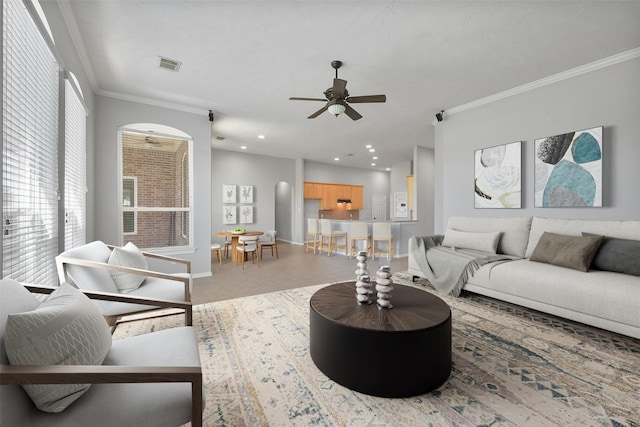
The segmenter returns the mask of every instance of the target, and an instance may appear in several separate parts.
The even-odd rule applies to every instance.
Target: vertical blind
[[[64,195],[65,250],[84,244],[86,240],[86,229],[85,224],[86,204],[86,113],[83,104],[68,78],[65,82],[65,161],[64,176],[65,174]]]
[[[3,277],[10,277],[20,281],[49,285],[57,285],[54,259],[58,251],[58,171],[57,167],[59,76],[59,66],[24,5],[22,1],[3,1],[3,127],[3,237],[2,241]]]

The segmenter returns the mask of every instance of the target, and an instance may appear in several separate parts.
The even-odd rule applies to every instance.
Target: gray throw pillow
[[[64,283],[34,310],[8,315],[4,338],[7,355],[10,363],[14,365],[101,365],[111,347],[111,336],[109,328],[104,318],[95,305],[88,297],[72,286]],[[61,412],[89,389],[90,384],[38,384],[22,386],[38,409],[47,412]]]
[[[593,269],[640,276],[640,241],[636,240],[616,238],[605,236],[599,248],[594,257],[591,267]],[[592,234],[586,233],[581,233],[585,236],[593,236]]]
[[[531,261],[542,262],[586,272],[589,268],[595,254],[604,236],[570,236],[544,232],[539,241],[530,258]]]

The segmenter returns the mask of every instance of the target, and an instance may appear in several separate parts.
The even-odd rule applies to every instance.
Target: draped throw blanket
[[[467,280],[483,265],[497,261],[513,259],[505,255],[495,254],[474,250],[441,246],[444,236],[440,235],[421,236],[410,239],[410,252],[426,278],[428,279],[438,292],[454,296],[458,296]]]

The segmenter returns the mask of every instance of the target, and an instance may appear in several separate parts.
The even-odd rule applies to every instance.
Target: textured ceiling
[[[82,50],[96,93],[138,100],[202,113],[204,121],[210,108],[215,114],[212,147],[237,151],[244,145],[248,153],[331,162],[338,156],[342,165],[371,168],[371,156],[378,155],[375,170],[411,159],[413,145],[433,147],[432,123],[436,112],[463,104],[639,47],[640,43],[640,1],[492,1],[470,2],[448,1],[120,1],[59,1]],[[305,118],[322,107],[322,103],[288,100],[290,96],[319,98],[332,83],[334,72],[329,63],[336,58],[344,63],[338,75],[348,81],[347,89],[352,96],[386,93],[387,103],[352,105],[364,117],[357,121],[324,113],[315,119]],[[158,68],[159,55],[183,62],[178,73]],[[374,155],[364,148],[367,143],[376,148]]]

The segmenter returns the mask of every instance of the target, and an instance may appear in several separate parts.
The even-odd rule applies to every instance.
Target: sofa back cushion
[[[520,257],[524,257],[530,230],[531,222],[532,217],[485,218],[487,217],[468,217],[454,216],[449,218],[448,224],[448,228],[460,231],[479,232],[502,232],[497,249],[497,253]]]
[[[526,258],[530,258],[541,237],[544,232],[575,236],[581,236],[583,232],[597,235],[627,239],[640,240],[640,221],[634,220],[625,221],[605,220],[595,220],[565,219],[534,217],[531,223],[531,227],[528,244],[525,255]]]
[[[109,271],[110,270],[85,267],[74,265],[67,265],[67,270],[68,278],[78,287],[84,290],[114,293],[118,293],[119,291]],[[112,252],[103,241],[94,241],[66,251],[60,255],[67,257],[93,261],[107,263]]]

